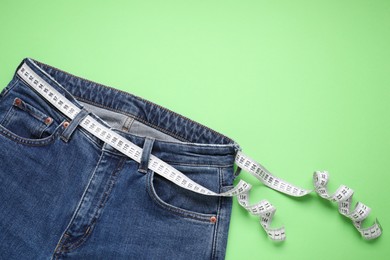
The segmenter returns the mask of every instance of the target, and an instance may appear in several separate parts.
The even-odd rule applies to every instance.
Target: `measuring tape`
[[[198,184],[176,169],[153,155],[150,155],[148,168],[179,186],[185,189],[201,194],[211,196],[221,196],[230,197],[237,196],[239,204],[243,207],[250,213],[254,215],[259,216],[261,225],[268,235],[270,239],[277,241],[283,241],[286,237],[284,227],[276,228],[271,228],[272,219],[276,210],[272,204],[265,200],[263,200],[253,205],[249,205],[249,192],[252,186],[248,183],[242,180],[231,190],[221,193],[216,193]],[[327,172],[315,172],[313,178],[315,189],[318,194],[323,198],[339,203],[339,212],[352,220],[354,225],[359,231],[365,239],[373,239],[381,235],[382,229],[377,220],[370,228],[362,228],[361,224],[370,212],[370,208],[359,202],[354,210],[350,213],[350,206],[352,199],[353,191],[349,188],[343,185],[336,191],[334,195],[329,195],[326,188],[328,180],[328,176]],[[55,89],[37,74],[24,62],[16,72],[23,80],[51,104],[65,115],[71,120],[82,110]],[[312,191],[300,188],[274,176],[261,165],[240,151],[237,151],[235,161],[239,173],[243,169],[255,177],[264,184],[269,187],[285,194],[296,197],[303,197]],[[142,148],[136,145],[99,122],[88,114],[80,123],[80,126],[104,142],[109,144],[117,150],[139,163],[141,159],[142,152]],[[39,69],[49,77],[49,75],[37,67]]]
[[[360,202],[357,203],[354,210],[350,211],[351,206],[352,198],[354,191],[350,188],[344,185],[340,186],[333,195],[329,195],[326,187],[329,179],[328,171],[316,171],[313,176],[313,180],[316,192],[323,198],[338,203],[338,209],[341,214],[347,217],[352,220],[354,225],[364,238],[368,239],[372,239],[376,238],[380,236],[382,232],[382,228],[377,219],[375,221],[373,225],[367,228],[363,228],[361,227],[363,220],[367,217],[371,210],[369,207]]]

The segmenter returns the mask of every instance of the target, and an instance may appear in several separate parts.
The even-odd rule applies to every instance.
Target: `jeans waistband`
[[[64,71],[31,58],[25,58],[18,67],[17,71],[23,63],[27,64],[30,68],[52,86],[80,108],[84,107],[83,102],[105,109],[129,116],[140,122],[168,135],[174,137],[178,142],[163,141],[156,139],[152,152],[162,160],[172,161],[172,157],[179,162],[190,163],[193,161],[200,164],[233,165],[235,154],[239,148],[238,144],[230,138],[186,117],[138,96],[76,76]],[[138,145],[142,147],[145,137],[114,129],[112,129]]]

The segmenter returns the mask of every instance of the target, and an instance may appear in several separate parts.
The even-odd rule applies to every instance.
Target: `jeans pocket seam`
[[[155,174],[153,171],[149,170],[146,177],[147,185],[147,191],[150,197],[154,203],[155,204],[166,211],[172,214],[185,218],[187,218],[199,221],[203,223],[210,223],[211,225],[210,218],[212,217],[216,215],[216,214],[209,213],[211,214],[204,213],[192,212],[193,211],[183,209],[169,204],[162,200],[157,194],[153,186],[153,175]]]
[[[17,143],[28,146],[45,146],[49,145],[55,141],[63,128],[62,124],[58,125],[54,132],[51,135],[44,138],[36,139],[25,138],[18,135],[14,133],[1,124],[0,126],[0,135],[1,135],[16,143]]]
[[[10,120],[13,116],[15,114],[15,110],[13,106],[11,106],[7,111],[0,123],[1,126],[2,124],[5,128],[7,124],[8,124]]]

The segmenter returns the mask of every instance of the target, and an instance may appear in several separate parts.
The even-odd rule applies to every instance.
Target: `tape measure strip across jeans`
[[[285,231],[284,227],[276,228],[271,228],[272,219],[276,209],[272,204],[265,200],[263,200],[253,205],[249,205],[249,193],[251,185],[242,180],[232,189],[223,193],[216,193],[198,184],[176,169],[153,155],[150,158],[148,168],[179,186],[197,193],[210,196],[223,196],[230,197],[237,196],[239,204],[252,214],[260,217],[260,223],[272,240],[281,241],[285,240]],[[362,228],[361,223],[367,216],[371,209],[359,202],[356,206],[354,210],[350,213],[350,207],[353,191],[344,185],[339,188],[333,195],[329,195],[326,188],[328,180],[328,176],[327,172],[315,172],[313,178],[315,189],[320,196],[326,199],[339,203],[339,212],[352,220],[355,226],[365,239],[372,239],[381,235],[382,230],[377,220],[370,228]],[[38,75],[25,63],[18,69],[17,74],[30,86],[55,107],[71,120],[80,112],[79,108],[56,90]],[[264,184],[271,188],[291,196],[300,197],[308,194],[312,191],[300,188],[274,176],[261,165],[238,150],[235,161],[239,169],[243,169],[251,174]],[[80,126],[101,140],[109,144],[116,149],[139,163],[142,153],[142,148],[136,145],[120,135],[105,126],[89,115],[88,115],[80,122]]]

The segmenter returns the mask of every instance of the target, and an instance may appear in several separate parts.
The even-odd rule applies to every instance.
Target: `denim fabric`
[[[0,259],[223,259],[225,255],[231,211],[232,199],[227,197],[213,197],[197,194],[179,187],[156,174],[146,167],[151,153],[179,170],[195,181],[215,192],[222,192],[231,188],[234,180],[233,165],[238,146],[233,140],[205,126],[149,101],[122,91],[83,79],[32,59],[25,58],[20,65],[24,62],[53,87],[82,109],[83,114],[67,126],[68,119],[33,90],[16,74],[0,94]],[[77,125],[83,116],[89,114],[135,144],[144,148],[141,163],[137,163],[95,137]]]

